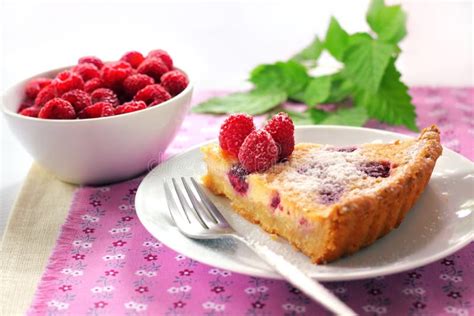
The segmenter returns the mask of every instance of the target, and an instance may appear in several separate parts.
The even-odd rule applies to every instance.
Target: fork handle
[[[320,283],[314,280],[308,275],[295,265],[287,260],[282,256],[273,251],[266,246],[254,241],[241,236],[235,235],[234,237],[243,242],[257,254],[262,259],[270,266],[274,269],[290,283],[304,293],[309,297],[318,302],[329,310],[338,315],[356,315],[356,313],[346,305]]]

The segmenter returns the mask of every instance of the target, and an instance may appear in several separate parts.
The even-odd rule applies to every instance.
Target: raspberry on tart
[[[252,131],[246,138],[242,146],[238,157],[231,155],[218,144],[205,145],[202,150],[208,173],[203,178],[203,184],[214,193],[228,198],[234,211],[253,223],[258,224],[267,232],[281,236],[306,255],[315,263],[323,263],[335,260],[344,255],[353,253],[371,244],[398,226],[427,185],[436,162],[442,151],[438,128],[434,126],[424,129],[418,139],[403,140],[385,144],[363,144],[355,146],[339,147],[308,143],[293,144],[287,130],[281,131],[279,126],[286,118],[279,116],[272,120],[261,130]],[[277,154],[268,154],[277,142],[282,142],[282,148],[292,148],[291,153],[284,161],[276,162]],[[258,159],[252,158],[251,152],[258,153],[259,149],[265,153],[263,163],[257,163]],[[269,138],[273,135],[273,145]]]
[[[251,132],[255,130],[255,126],[253,122],[253,118],[246,114],[241,113],[230,115],[223,123],[220,128],[219,137],[219,143],[221,148],[228,153],[236,157],[238,156],[240,148],[242,145],[245,139]]]
[[[259,129],[251,132],[245,139],[239,151],[238,158],[243,167],[250,173],[255,172],[264,172],[273,166],[278,161],[278,146],[270,134],[266,130]]]
[[[287,114],[282,112],[275,115],[267,122],[264,128],[272,137],[278,145],[279,153],[279,160],[287,159],[291,154],[293,152],[295,143],[294,140],[294,125],[292,121]]]

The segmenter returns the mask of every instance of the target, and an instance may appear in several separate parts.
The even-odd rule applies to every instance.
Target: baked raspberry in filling
[[[356,146],[349,146],[345,147],[336,147],[336,151],[341,152],[353,152],[358,149],[357,148]]]
[[[361,154],[356,146],[340,147],[316,147],[309,150],[304,154],[289,161],[277,163],[276,167],[285,166],[283,171],[275,177],[275,183],[280,187],[297,192],[302,195],[314,196],[315,202],[325,205],[337,203],[347,190],[351,190],[355,187],[367,185],[371,182],[370,178],[385,178],[390,177],[391,163],[385,160],[377,161],[369,160]],[[247,177],[250,173],[240,163],[232,166],[228,173],[228,178],[234,190],[240,194],[246,194],[249,188]],[[277,191],[271,198],[270,208],[275,210],[280,204],[280,197]]]
[[[390,174],[391,167],[390,166],[390,162],[386,161],[369,161],[371,162],[366,162],[360,165],[360,169],[369,176],[372,177],[378,177],[387,178]]]
[[[325,205],[329,205],[338,202],[345,193],[358,187],[363,186],[371,181],[369,177],[388,177],[390,170],[390,163],[386,162],[376,162],[368,160],[355,146],[347,147],[334,147],[325,146],[321,147],[313,147],[308,149],[290,161],[281,173],[276,176],[274,183],[278,186],[296,193],[304,200],[308,196],[313,196],[316,202]]]
[[[248,190],[249,185],[248,184],[246,179],[248,174],[250,174],[239,164],[232,166],[228,173],[228,178],[231,184],[235,191],[241,194],[245,194]]]
[[[272,197],[270,204],[271,208],[274,209],[275,209],[280,206],[280,202],[281,202],[280,196],[278,192],[275,192]]]
[[[330,185],[326,185],[328,186],[322,188],[319,192],[319,202],[322,204],[326,204],[326,205],[334,203],[338,201],[342,194],[344,190],[344,188],[338,184],[334,184],[330,183]]]

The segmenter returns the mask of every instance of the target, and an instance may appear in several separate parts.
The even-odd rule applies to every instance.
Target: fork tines
[[[181,176],[181,181],[173,177],[170,181],[164,181],[164,188],[171,217],[179,228],[183,230],[184,226],[194,225],[197,221],[203,229],[208,229],[212,226],[222,224],[227,225],[226,221],[209,198],[208,198],[203,190],[194,178],[187,179]]]

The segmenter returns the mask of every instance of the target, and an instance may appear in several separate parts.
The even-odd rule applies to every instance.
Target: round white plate
[[[303,255],[295,250],[283,240],[273,240],[256,225],[251,224],[232,212],[226,199],[209,194],[211,198],[236,230],[267,244],[272,249],[285,255],[315,278],[324,281],[349,280],[373,277],[395,273],[425,265],[453,253],[474,239],[474,164],[462,156],[444,147],[443,155],[439,158],[431,179],[426,189],[404,220],[400,227],[368,247],[351,256],[343,258],[326,265],[314,265]],[[205,166],[198,146],[172,158],[158,166],[145,177],[138,189],[135,203],[138,216],[142,223],[151,234],[169,247],[189,257],[213,266],[249,275],[273,278],[280,278],[246,246],[228,239],[223,239],[208,241],[199,241],[186,238],[176,228],[169,215],[163,188],[163,180],[173,177],[192,176],[198,179],[205,173]],[[313,126],[311,127],[298,127],[295,134],[297,142],[309,142],[338,145],[358,144],[378,141],[387,142],[408,137],[399,134],[372,129],[331,126]]]

